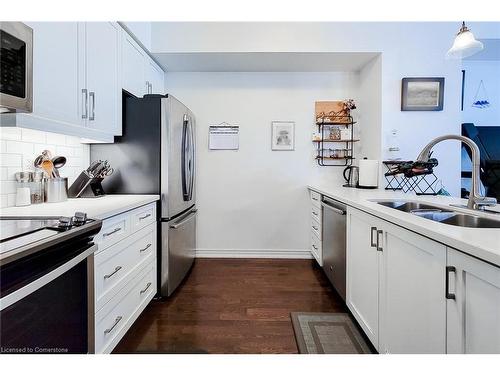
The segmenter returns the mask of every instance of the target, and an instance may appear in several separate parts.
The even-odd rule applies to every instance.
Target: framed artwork
[[[294,133],[295,123],[290,121],[273,121],[272,124],[272,139],[271,139],[273,151],[293,151],[295,146],[295,135]]]
[[[401,109],[403,111],[439,111],[443,110],[444,89],[444,77],[425,77],[423,78],[402,78],[402,86]]]

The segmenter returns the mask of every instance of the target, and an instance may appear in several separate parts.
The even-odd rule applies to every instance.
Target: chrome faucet
[[[458,140],[466,144],[472,150],[472,161],[473,165],[472,172],[472,183],[467,208],[476,210],[481,209],[485,206],[491,206],[496,205],[497,200],[494,198],[482,196],[480,193],[480,152],[477,144],[467,137],[450,134],[438,137],[434,139],[426,145],[417,157],[417,162],[425,162],[429,161],[432,148],[439,142],[450,139]]]

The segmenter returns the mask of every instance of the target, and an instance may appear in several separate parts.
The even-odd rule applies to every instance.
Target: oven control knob
[[[58,227],[61,228],[70,228],[72,225],[72,218],[70,217],[61,217],[60,219],[59,217]]]
[[[87,214],[83,212],[76,212],[72,220],[74,225],[78,225],[77,226],[85,224],[85,223],[87,219]]]

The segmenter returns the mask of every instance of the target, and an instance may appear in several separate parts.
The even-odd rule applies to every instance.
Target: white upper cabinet
[[[449,285],[446,291],[447,301],[447,352],[463,354],[484,354],[493,353],[500,354],[500,268],[479,260],[455,250],[448,248],[448,272],[447,276]]]
[[[122,36],[122,88],[137,97],[142,97],[143,95],[148,93],[148,88],[146,75],[145,62],[148,56],[136,42],[127,32],[123,31]]]
[[[75,22],[32,22],[27,24],[33,29],[34,42],[33,47],[33,94],[34,100],[33,115],[48,119],[52,119],[75,126],[84,126],[84,122],[79,112],[81,107],[80,94],[84,78],[80,68],[83,64],[82,58],[85,57],[79,52],[84,48],[79,37],[83,24]]]
[[[115,135],[121,135],[121,120],[120,49],[121,29],[118,24],[111,22],[90,22],[86,24],[86,88],[88,92],[88,109],[87,126],[98,131]]]
[[[445,288],[446,246],[389,223],[385,223],[382,227],[377,228],[383,232],[379,239],[379,247],[382,251],[382,259],[380,277],[380,326],[379,353],[405,353],[410,354],[437,353],[446,354],[446,311]]]
[[[165,94],[164,73],[162,69],[151,59],[148,59],[146,66],[147,72],[147,80],[149,87],[149,93],[154,94]]]

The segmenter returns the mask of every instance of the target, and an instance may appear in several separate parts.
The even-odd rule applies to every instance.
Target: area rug
[[[299,353],[304,354],[369,354],[373,352],[348,313],[306,313],[296,312],[291,314],[292,322]]]

